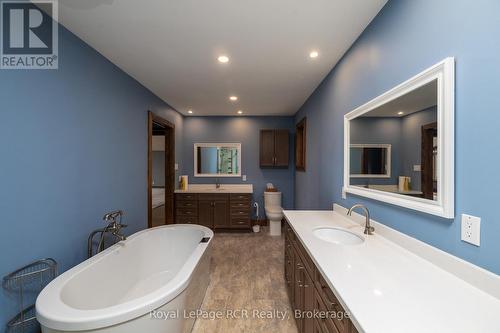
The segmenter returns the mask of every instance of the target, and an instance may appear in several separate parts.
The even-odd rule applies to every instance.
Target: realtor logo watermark
[[[0,34],[1,42],[0,65],[0,69],[58,69],[58,8],[57,0],[23,1],[8,1],[0,0],[0,10],[1,30]]]

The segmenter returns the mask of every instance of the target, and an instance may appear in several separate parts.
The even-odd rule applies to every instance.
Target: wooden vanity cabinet
[[[304,333],[357,333],[357,331],[346,313],[323,277],[320,271],[315,267],[314,263],[305,250],[291,227],[287,223],[285,227],[285,261],[284,265],[285,281],[289,298],[294,312],[299,311],[305,314],[314,314],[314,311],[320,311],[320,313],[330,313],[330,317],[322,318],[306,315],[300,316],[296,316],[296,321],[299,332]]]
[[[198,196],[198,208],[199,206],[198,224],[206,226],[210,228],[229,228],[229,216],[228,212],[229,204],[229,199],[227,194],[213,194],[200,193]]]
[[[247,229],[251,228],[251,206],[252,194],[242,193],[220,194],[222,193],[176,193],[176,198],[175,202],[176,208],[176,223],[200,224],[213,229]]]
[[[181,224],[198,224],[198,207],[197,194],[185,193],[187,194],[175,194],[175,222]]]
[[[232,229],[246,229],[251,228],[251,212],[252,204],[251,206],[252,198],[252,194],[238,193],[233,193],[229,195],[230,215],[229,227]]]

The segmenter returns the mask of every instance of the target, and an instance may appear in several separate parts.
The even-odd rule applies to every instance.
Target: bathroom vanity
[[[345,208],[335,205],[335,211],[283,211],[287,221],[284,252],[285,260],[285,278],[292,307],[302,311],[334,311],[336,315],[346,313],[350,318],[340,317],[331,319],[313,318],[298,318],[297,322],[300,332],[328,333],[360,332],[409,333],[434,332],[446,333],[469,332],[500,332],[500,277],[374,221],[375,231],[373,235],[363,235],[364,217],[355,213],[351,219],[347,217]]]
[[[218,188],[213,184],[194,184],[189,186],[187,190],[175,190],[175,222],[181,224],[199,224],[214,229],[251,229],[251,209],[253,185],[226,184],[222,185]]]
[[[357,331],[350,319],[348,314],[344,309],[330,288],[322,275],[301,243],[297,235],[287,222],[285,228],[285,278],[288,294],[293,310],[303,312],[304,316],[296,316],[297,327],[301,333],[353,333]],[[316,311],[326,316],[310,317],[306,313],[313,313]]]

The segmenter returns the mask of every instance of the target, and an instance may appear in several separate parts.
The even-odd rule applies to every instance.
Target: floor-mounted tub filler
[[[43,333],[64,332],[86,332],[127,333],[146,332],[150,333],[163,332],[190,332],[195,320],[193,313],[200,307],[209,283],[210,257],[210,243],[214,233],[206,227],[195,225],[173,225],[144,230],[133,235],[69,270],[50,283],[40,294],[36,302],[37,318],[41,324]]]

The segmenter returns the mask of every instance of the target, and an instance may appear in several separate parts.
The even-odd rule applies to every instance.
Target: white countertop
[[[216,188],[216,184],[189,184],[187,190],[176,189],[174,193],[253,193],[253,184],[221,184],[220,188]]]
[[[369,236],[363,235],[363,228],[343,215],[333,211],[284,211],[285,216],[315,263],[346,310],[350,312],[354,323],[361,332],[374,333],[390,333],[432,332],[441,333],[500,332],[500,300],[490,295],[443,269],[386,239],[376,234]],[[315,237],[312,232],[315,228],[327,226],[342,227],[363,236],[366,241],[359,245],[338,245],[321,240]]]

